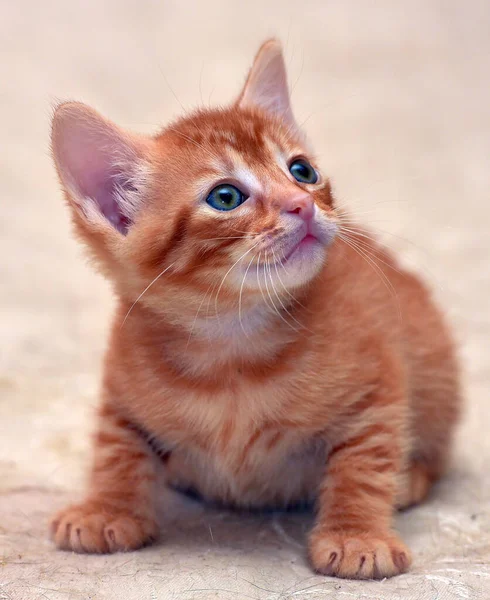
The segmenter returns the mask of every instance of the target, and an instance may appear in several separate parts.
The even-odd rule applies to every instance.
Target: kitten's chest
[[[191,489],[206,498],[220,503],[243,506],[282,506],[313,500],[317,484],[323,471],[327,453],[326,442],[317,435],[308,434],[290,424],[264,421],[260,423],[253,419],[225,411],[221,414],[221,418],[215,417],[212,430],[196,432],[187,439],[183,439],[174,446],[166,466],[169,484],[180,489]]]
[[[176,395],[174,390],[163,391],[163,396],[155,395],[153,402],[146,404],[147,410],[144,428],[156,435],[170,452],[166,467],[169,482],[175,487],[194,490],[204,497],[223,503],[244,506],[281,506],[312,500],[325,467],[327,447],[323,433],[330,417],[325,410],[326,388],[319,382],[306,387],[304,373],[299,368],[285,371],[279,376],[254,384],[244,377],[233,385],[222,383],[210,393],[205,393],[202,386],[194,391],[188,389],[181,395]],[[297,373],[304,374],[298,381]]]

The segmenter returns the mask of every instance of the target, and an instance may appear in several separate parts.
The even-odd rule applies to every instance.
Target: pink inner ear
[[[130,224],[129,215],[125,214],[120,203],[124,190],[124,174],[116,171],[108,164],[104,162],[106,157],[95,151],[91,156],[85,157],[79,157],[80,161],[77,180],[80,191],[83,196],[94,200],[97,207],[102,214],[111,224],[116,229],[122,233],[126,234]],[[99,161],[97,164],[97,157]]]
[[[76,105],[61,107],[55,117],[53,129],[53,150],[62,178],[67,186],[74,194],[82,206],[89,198],[93,201],[100,212],[120,233],[126,234],[131,223],[132,203],[137,193],[131,174],[136,158],[135,152],[130,143],[113,124],[105,120],[96,113]]]
[[[109,171],[102,173],[98,180],[91,181],[93,190],[91,194],[86,195],[94,200],[100,211],[104,216],[112,225],[116,229],[125,236],[132,222],[128,214],[123,211],[120,200],[125,191],[124,176],[120,173],[111,174]]]

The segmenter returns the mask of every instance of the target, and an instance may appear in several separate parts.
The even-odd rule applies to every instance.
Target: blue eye
[[[315,184],[318,180],[318,176],[315,170],[306,160],[302,159],[298,159],[293,161],[289,167],[289,169],[294,178],[299,182],[304,183]]]
[[[229,211],[235,209],[243,203],[247,198],[239,189],[232,185],[228,184],[220,184],[211,191],[205,201],[211,206],[217,210],[224,211]]]

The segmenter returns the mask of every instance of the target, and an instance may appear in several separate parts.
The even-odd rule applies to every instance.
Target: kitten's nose
[[[299,215],[304,221],[308,221],[312,219],[314,215],[314,203],[310,194],[302,192],[298,194],[292,195],[284,201],[283,207],[286,212]]]

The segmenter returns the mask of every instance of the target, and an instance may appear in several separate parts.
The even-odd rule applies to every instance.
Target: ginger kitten
[[[82,552],[113,552],[138,548],[158,537],[155,490],[156,470],[164,469],[169,486],[194,489],[207,500],[240,507],[284,506],[313,501],[318,515],[308,543],[312,568],[323,574],[357,578],[385,578],[408,570],[411,560],[409,550],[393,529],[393,510],[421,502],[433,482],[444,472],[461,402],[457,366],[450,334],[423,283],[406,271],[365,231],[355,228],[336,208],[331,190],[294,119],[290,106],[284,62],[279,44],[272,40],[262,45],[238,100],[228,108],[198,111],[175,122],[152,138],[126,132],[82,103],[60,104],[53,119],[52,144],[54,159],[78,235],[88,247],[100,269],[112,281],[118,302],[107,352],[89,488],[83,502],[61,511],[52,522],[52,535],[57,547]]]

